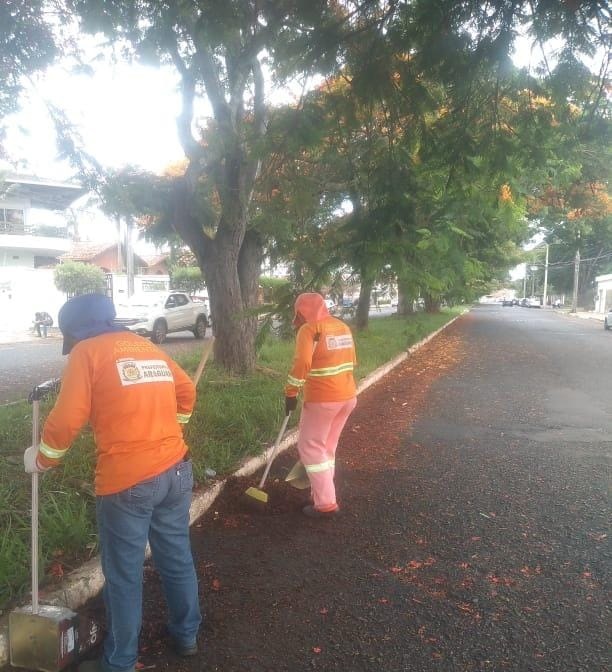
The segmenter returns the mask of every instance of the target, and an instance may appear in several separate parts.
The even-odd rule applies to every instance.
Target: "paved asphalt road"
[[[341,516],[325,521],[306,519],[297,508],[280,507],[266,515],[245,512],[238,502],[245,484],[227,488],[209,512],[191,530],[205,616],[198,657],[181,661],[170,653],[161,635],[165,607],[154,571],[146,571],[141,661],[158,672],[488,672],[607,672],[610,668],[610,631],[609,459],[612,442],[612,335],[595,322],[568,318],[552,312],[492,305],[475,307],[363,394],[341,438],[336,464]],[[276,461],[266,487],[273,499],[276,479],[296,459],[291,450]]]
[[[611,554],[609,540],[609,460],[612,435],[612,336],[598,324],[536,310],[481,305],[462,317],[363,395],[343,434],[335,466],[342,513],[332,521],[311,521],[295,509],[280,508],[267,515],[243,513],[237,504],[245,483],[224,493],[192,533],[206,619],[200,640],[201,654],[190,661],[178,662],[159,639],[161,596],[152,577],[145,592],[144,663],[154,665],[158,672],[303,672],[608,672],[610,663],[609,600]],[[273,499],[276,479],[296,459],[291,453],[278,458],[266,487]]]

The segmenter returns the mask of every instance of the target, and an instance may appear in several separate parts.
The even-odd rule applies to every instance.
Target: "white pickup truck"
[[[168,333],[186,331],[191,331],[197,339],[204,339],[209,322],[206,303],[200,301],[194,302],[188,294],[178,291],[167,292],[143,293],[136,295],[125,301],[117,301],[116,306],[117,315],[115,323],[141,335],[149,336],[153,342],[158,344],[164,342]]]

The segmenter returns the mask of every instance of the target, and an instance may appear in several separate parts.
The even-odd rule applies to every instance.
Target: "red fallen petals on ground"
[[[322,651],[321,647],[313,647],[312,649],[313,653],[318,654],[320,654]]]
[[[542,570],[539,564],[535,566],[537,567],[531,568],[529,566],[525,566],[521,568],[520,572],[525,576],[530,576],[537,575],[541,574]]]
[[[324,607],[320,609],[319,612],[322,615],[327,615],[328,613],[328,609]]]
[[[497,585],[510,586],[515,585],[516,581],[508,577],[500,577],[493,574],[489,574],[486,578],[492,583]]]
[[[58,562],[53,562],[48,570],[48,574],[54,576],[58,578],[62,578],[64,576],[64,572],[62,564]]]
[[[215,591],[219,591],[221,588],[221,583],[219,579],[216,578],[211,581],[211,589]]]
[[[604,540],[609,536],[605,533],[588,533],[588,536],[595,541],[599,542]]]

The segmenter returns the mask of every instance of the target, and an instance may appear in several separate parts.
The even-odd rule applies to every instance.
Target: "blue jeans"
[[[139,483],[121,492],[96,498],[96,512],[101,552],[101,562],[105,580],[103,595],[106,609],[108,633],[104,643],[102,667],[109,672],[132,672],[137,661],[139,636],[142,618],[142,600],[143,568],[147,539],[150,544],[154,563],[161,577],[169,613],[168,632],[177,643],[188,646],[195,644],[201,618],[199,606],[198,587],[189,538],[189,510],[192,494],[193,478],[191,461],[182,461],[154,478]]]

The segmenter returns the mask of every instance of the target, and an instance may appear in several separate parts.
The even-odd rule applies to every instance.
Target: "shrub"
[[[69,296],[74,296],[95,293],[104,294],[106,287],[106,280],[104,272],[98,267],[89,264],[78,262],[70,261],[62,264],[56,267],[54,275],[54,281],[57,288]]]

